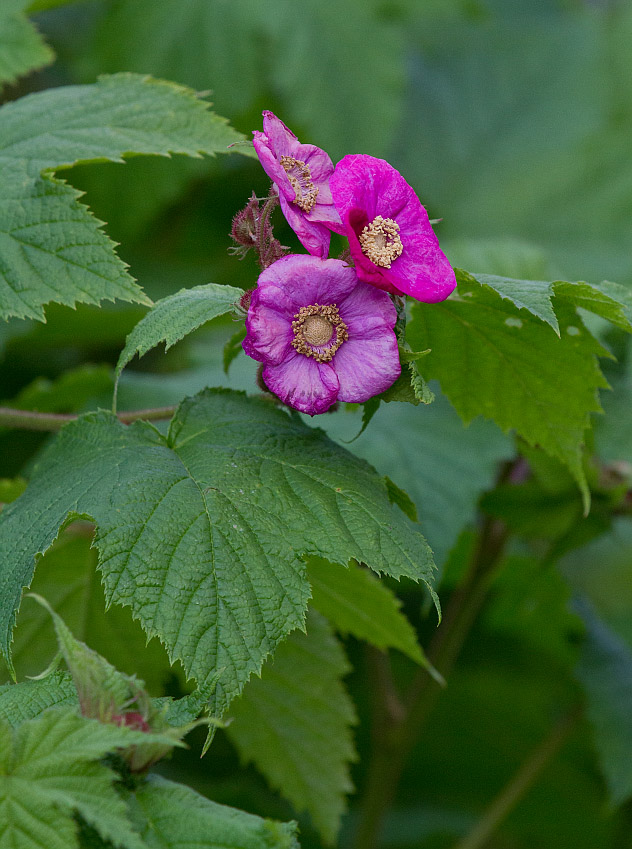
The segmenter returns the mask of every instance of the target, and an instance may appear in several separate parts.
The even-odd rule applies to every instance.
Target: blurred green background
[[[34,20],[57,54],[56,63],[4,92],[5,100],[51,86],[93,81],[99,73],[138,70],[209,92],[216,111],[246,134],[261,127],[261,109],[276,112],[301,139],[327,149],[334,162],[351,152],[387,158],[414,186],[436,224],[441,243],[453,263],[471,270],[534,279],[611,279],[632,286],[632,2],[562,0],[88,0],[60,6],[44,0]],[[425,736],[410,758],[399,797],[385,829],[384,846],[393,849],[438,849],[455,845],[554,723],[580,696],[574,673],[583,626],[567,606],[571,591],[584,593],[629,649],[632,642],[632,534],[624,521],[596,541],[564,557],[564,582],[539,543],[515,543]],[[253,258],[238,262],[228,254],[230,221],[252,192],[265,195],[269,181],[256,161],[234,155],[216,161],[135,157],[124,166],[108,164],[79,167],[66,174],[116,241],[133,274],[153,298],[210,281],[252,288],[258,272]],[[483,421],[465,431],[442,397],[428,409],[382,407],[368,431],[352,447],[407,489],[418,504],[422,526],[442,563],[452,549],[444,586],[449,593],[481,494],[492,486],[498,461],[513,454],[511,440]],[[48,308],[46,325],[13,321],[0,326],[0,399],[18,405],[62,412],[109,404],[112,366],[143,307]],[[609,807],[588,724],[584,721],[488,845],[497,849],[622,849],[632,846],[632,806]],[[220,320],[165,355],[158,349],[132,364],[121,385],[121,409],[173,403],[207,384],[253,389],[254,364],[240,357],[226,378],[221,369],[221,345],[235,328]],[[179,753],[164,769],[215,799],[269,816],[296,816],[251,767],[242,767],[226,737],[219,733],[207,758]],[[608,415],[597,427],[596,447],[603,459],[632,462],[632,356],[617,333],[604,338],[620,359],[607,372],[617,392],[603,399]],[[361,721],[356,734],[360,757],[353,779],[361,790],[369,746],[370,681],[362,645],[346,642],[355,670],[348,679]],[[0,478],[25,474],[44,436],[0,432]],[[318,421],[337,438],[350,439],[359,429],[359,415],[343,412]],[[426,643],[433,626],[420,615],[421,596],[406,586],[404,602]],[[341,835],[341,846],[350,846],[356,817],[354,798]],[[322,845],[305,815],[301,817],[304,848]],[[298,251],[300,246],[277,212],[277,236]],[[78,539],[67,557],[86,563],[88,542]],[[396,657],[396,674],[405,684],[413,665]],[[111,659],[124,665],[125,646],[115,645]],[[175,675],[165,683],[175,693],[180,685]],[[632,689],[632,659],[624,672]],[[94,647],[108,654],[102,635]]]

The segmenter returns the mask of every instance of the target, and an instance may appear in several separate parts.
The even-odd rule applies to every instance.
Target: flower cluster
[[[407,295],[430,304],[446,299],[456,286],[454,272],[440,248],[426,211],[412,188],[388,162],[366,155],[347,155],[335,167],[326,152],[312,145],[302,144],[278,117],[267,111],[263,113],[263,132],[254,131],[254,146],[263,167],[273,183],[271,194],[309,255],[274,256],[272,262],[260,251],[263,272],[249,302],[243,348],[248,355],[262,363],[262,379],[269,390],[291,407],[312,415],[327,411],[337,400],[361,403],[389,388],[401,371],[395,327],[397,311],[390,295]],[[331,231],[348,237],[351,262],[328,258]],[[247,248],[257,240],[247,228],[254,215],[252,198],[248,221],[238,222],[249,231],[244,241],[234,225],[233,239]]]

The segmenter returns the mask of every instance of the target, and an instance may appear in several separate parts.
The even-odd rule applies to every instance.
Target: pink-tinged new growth
[[[254,131],[253,143],[263,168],[276,186],[282,210],[288,222],[305,248],[313,255],[325,258],[329,252],[330,231],[342,232],[340,218],[334,206],[328,182],[335,168],[327,152],[311,144],[301,144],[293,133],[272,112],[263,111],[263,132]]]
[[[253,293],[246,321],[247,335],[242,347],[247,354],[264,365],[262,375],[265,385],[286,404],[300,411],[312,415],[326,412],[336,401],[363,402],[384,391],[399,377],[401,369],[394,327],[397,317],[395,306],[388,295],[359,281],[354,269],[335,259],[324,260],[304,255],[290,255],[279,260],[260,275],[257,288]]]
[[[397,170],[385,161],[366,155],[347,155],[338,164],[330,181],[332,196],[343,223],[344,233],[348,239],[357,274],[360,279],[394,294],[406,294],[418,300],[429,303],[443,301],[456,287],[454,271],[440,248],[426,211],[414,191]]]

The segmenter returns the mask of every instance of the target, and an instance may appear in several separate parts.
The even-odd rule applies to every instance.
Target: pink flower
[[[330,231],[342,232],[340,218],[333,204],[329,183],[334,167],[330,158],[325,151],[313,145],[300,143],[296,137],[279,118],[269,111],[263,111],[263,132],[254,131],[254,146],[263,167],[277,189],[281,207],[285,217],[303,245],[310,254],[325,258],[329,252]]]
[[[357,274],[360,279],[394,294],[407,294],[418,300],[431,303],[445,300],[456,286],[454,271],[440,248],[426,211],[412,188],[396,170],[385,161],[366,155],[347,155],[338,164],[330,181],[332,196],[343,223],[344,233],[348,239]]]
[[[336,401],[363,402],[387,389],[399,377],[401,369],[395,333],[396,310],[389,296],[360,282],[352,268],[335,259],[324,260],[304,255],[290,255],[277,261],[260,275],[257,288],[253,293],[246,321],[247,335],[242,346],[248,355],[264,364],[262,375],[267,387],[289,406],[311,415],[325,412]]]

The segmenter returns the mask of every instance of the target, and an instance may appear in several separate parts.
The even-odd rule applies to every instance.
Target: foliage
[[[165,438],[149,424],[139,423],[127,428],[106,414],[87,415],[66,427],[42,459],[25,495],[3,511],[0,541],[6,572],[2,617],[4,654],[9,659],[10,635],[22,587],[31,583],[35,554],[46,551],[67,519],[82,516],[94,519],[107,600],[129,605],[149,636],[159,635],[172,659],[178,659],[202,687],[222,670],[210,707],[220,714],[283,636],[303,623],[309,590],[300,554],[318,554],[344,564],[353,556],[379,572],[431,582],[432,557],[423,537],[390,507],[384,484],[368,466],[269,404],[227,392],[208,391],[183,403]],[[152,560],[153,582],[148,586],[144,562]],[[322,516],[328,516],[328,537],[321,537]],[[23,525],[27,516],[31,527],[30,536],[25,539]]]
[[[7,0],[0,11],[0,84],[12,83],[19,76],[30,71],[35,68],[51,63],[54,58],[54,53],[43,41],[35,29],[24,15],[29,4],[29,0]]]
[[[4,0],[0,14],[0,396],[0,632],[6,665],[0,686],[0,846],[158,849],[296,849],[300,845],[414,848],[480,847],[480,824],[493,825],[495,845],[618,849],[629,842],[632,564],[632,267],[630,263],[632,83],[629,64],[632,5],[547,2],[307,2],[300,11],[283,0],[260,3]],[[458,290],[441,304],[396,302],[401,377],[380,396],[309,420],[283,408],[263,388],[254,363],[242,356],[243,314],[259,272],[250,253],[240,264],[228,253],[230,221],[252,194],[263,204],[269,187],[248,139],[271,108],[306,142],[324,147],[334,160],[359,151],[387,158],[418,191],[457,275]],[[535,762],[512,813],[494,805]],[[267,224],[293,253],[301,248],[276,212]],[[24,593],[27,587],[47,600],[53,615]]]
[[[4,263],[0,280],[0,317],[44,318],[42,306],[50,301],[71,305],[79,301],[90,303],[117,298],[148,303],[148,299],[130,277],[98,222],[78,200],[78,193],[52,172],[85,161],[103,159],[121,162],[126,153],[150,153],[154,155],[216,153],[241,137],[208,110],[208,105],[184,88],[127,73],[102,79],[94,85],[69,87],[38,93],[2,107],[3,140],[0,149],[0,184],[6,203],[0,225],[3,242]]]
[[[351,669],[326,620],[313,612],[308,619],[307,634],[294,632],[279,648],[274,657],[264,668],[261,679],[251,681],[230,710],[233,721],[226,731],[244,760],[253,760],[272,785],[280,790],[292,803],[297,811],[307,810],[327,843],[334,841],[345,805],[345,797],[353,788],[349,774],[349,762],[356,758],[349,727],[355,722],[354,707],[340,680]]]

